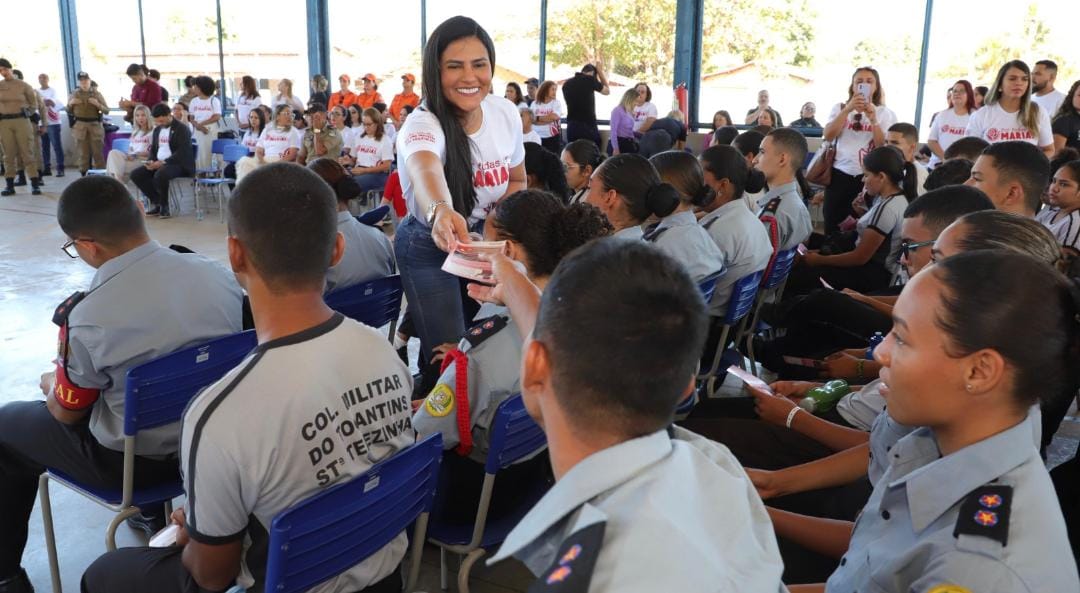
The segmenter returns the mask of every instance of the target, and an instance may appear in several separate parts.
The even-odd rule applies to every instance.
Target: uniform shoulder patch
[[[66,323],[72,309],[85,298],[87,293],[81,291],[77,291],[64,300],[61,304],[56,307],[52,320],[55,325],[62,326]]]
[[[765,214],[774,215],[778,210],[780,206],[781,202],[781,197],[776,197],[769,200],[763,208],[762,212],[763,216]]]
[[[998,485],[987,485],[974,490],[962,501],[953,535],[957,537],[962,534],[986,537],[1000,542],[1003,546],[1007,545],[1009,520],[1011,511],[1012,486]]]
[[[563,593],[588,591],[595,566],[602,546],[606,523],[600,521],[573,533],[561,544],[553,562],[528,589],[528,593],[551,592]]]
[[[464,338],[473,349],[481,343],[502,330],[508,324],[508,318],[503,315],[495,315],[479,321],[466,331]]]
[[[454,410],[455,396],[453,389],[448,385],[440,382],[424,400],[424,407],[428,414],[434,417],[444,417],[450,414]]]

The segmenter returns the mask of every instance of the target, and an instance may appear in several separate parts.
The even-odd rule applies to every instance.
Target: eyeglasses
[[[68,249],[72,248],[77,241],[90,242],[95,242],[91,239],[71,239],[61,246],[61,250],[68,256],[73,259],[79,258],[79,254],[77,252],[73,253]]]
[[[909,257],[912,252],[923,247],[931,246],[936,242],[933,240],[927,240],[929,241],[913,242],[902,242],[899,247],[899,259],[903,259]]]
[[[568,171],[571,169],[576,168],[581,169],[582,167],[581,165],[575,164],[569,164],[563,161],[562,166],[564,172]]]

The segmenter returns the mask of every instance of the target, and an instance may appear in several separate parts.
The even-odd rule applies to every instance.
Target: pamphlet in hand
[[[731,365],[726,371],[735,376],[744,382],[748,386],[768,394],[773,395],[774,393],[768,384],[756,376],[745,370],[737,365]]]
[[[169,547],[175,545],[180,528],[178,524],[174,523],[168,525],[160,531],[152,536],[147,545],[152,548],[156,548]]]
[[[823,361],[810,358],[803,357],[783,356],[782,358],[785,363],[793,365],[807,367],[820,370],[823,370],[827,368],[827,364]]]
[[[475,241],[468,243],[455,242],[451,246],[451,251],[441,269],[451,274],[476,282],[487,284],[496,284],[493,275],[491,262],[480,259],[480,254],[494,254],[506,252],[506,241]]]

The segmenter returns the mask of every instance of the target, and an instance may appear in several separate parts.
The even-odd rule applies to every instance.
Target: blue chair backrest
[[[753,307],[764,271],[763,269],[739,279],[733,286],[732,292],[729,298],[724,319],[724,324],[732,326],[748,314]]]
[[[803,166],[804,170],[808,170],[810,165],[814,158],[816,152],[810,151],[812,152],[808,152],[804,160],[804,164]]]
[[[216,139],[212,141],[211,152],[215,154],[223,154],[225,147],[236,144],[236,139]]]
[[[400,310],[403,291],[400,275],[395,275],[338,289],[326,295],[325,302],[330,308],[350,318],[375,328],[379,328],[396,320]]]
[[[796,248],[791,250],[782,251],[777,254],[774,260],[772,268],[767,276],[764,280],[763,289],[768,289],[776,287],[786,279],[792,268],[796,252]]]
[[[248,156],[249,154],[248,148],[242,144],[233,143],[226,145],[223,149],[223,160],[228,163],[234,163],[244,157]]]
[[[186,406],[197,393],[219,379],[235,367],[253,350],[257,343],[256,333],[252,330],[219,338],[165,355],[132,368],[127,372],[125,388],[125,413],[124,430],[126,436],[134,436],[139,431],[169,424],[180,420]]]
[[[320,492],[278,514],[271,523],[265,586],[265,592],[290,593],[305,591],[348,570],[384,547],[421,515],[431,509],[442,453],[442,436],[436,433],[393,455],[362,474]]]
[[[111,149],[126,153],[129,151],[131,142],[129,138],[118,138],[113,141]]]
[[[718,280],[726,274],[726,270],[720,270],[706,277],[699,282],[699,288],[706,303],[710,302],[713,296]]]
[[[504,401],[499,405],[490,428],[489,449],[484,470],[490,474],[494,474],[546,446],[546,436],[541,428],[527,413],[520,393]]]

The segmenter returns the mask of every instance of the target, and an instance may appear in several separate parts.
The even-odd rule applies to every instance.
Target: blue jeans
[[[384,191],[388,177],[388,173],[369,173],[367,174],[354,175],[354,179],[358,184],[365,195],[369,191],[373,190]]]
[[[61,124],[53,124],[46,127],[47,133],[41,136],[42,150],[42,157],[45,168],[51,168],[50,145],[55,152],[56,162],[58,170],[64,170],[64,156],[61,138]]]
[[[465,327],[461,283],[457,277],[440,269],[448,254],[436,246],[431,235],[431,229],[409,214],[399,226],[396,232],[394,247],[397,261],[414,326],[420,339],[425,360],[432,360],[432,347],[449,342],[456,342],[464,335]]]

